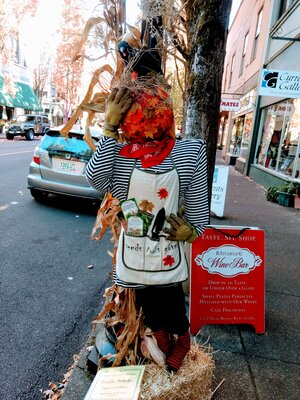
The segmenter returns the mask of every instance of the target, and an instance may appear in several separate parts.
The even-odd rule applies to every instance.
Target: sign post
[[[191,333],[195,335],[204,324],[250,324],[254,326],[256,333],[264,333],[265,328],[264,309],[264,231],[258,228],[252,228],[221,226],[209,226],[199,238],[192,243],[191,250],[190,327]]]

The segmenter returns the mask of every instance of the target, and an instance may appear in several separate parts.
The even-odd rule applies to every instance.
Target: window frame
[[[234,70],[235,63],[236,53],[235,53],[232,55],[231,62],[230,74],[229,77],[228,88],[230,87],[232,82],[232,78]]]
[[[245,65],[245,58],[247,50],[249,37],[249,31],[245,34],[244,38],[244,42],[242,55],[241,59],[240,68],[240,72],[239,76],[241,76],[243,72]]]
[[[256,58],[258,45],[258,41],[260,36],[262,23],[263,13],[263,8],[262,6],[257,14],[257,19],[256,23],[255,36],[253,42],[252,53],[251,58],[251,62]]]

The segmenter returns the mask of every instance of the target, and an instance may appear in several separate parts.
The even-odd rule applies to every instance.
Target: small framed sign
[[[250,324],[254,326],[257,333],[264,333],[265,328],[264,285],[264,231],[258,228],[221,226],[209,226],[200,237],[194,241],[191,246],[190,313],[190,325],[191,333],[195,335],[204,324]]]
[[[140,387],[145,367],[143,366],[125,366],[123,367],[113,367],[100,369],[97,373],[92,383],[90,388],[85,397],[84,400],[138,400],[140,391]]]

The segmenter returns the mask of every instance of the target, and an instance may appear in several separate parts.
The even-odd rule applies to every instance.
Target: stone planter
[[[285,192],[277,191],[278,196],[277,200],[278,204],[289,207],[292,207],[293,205],[293,195]]]

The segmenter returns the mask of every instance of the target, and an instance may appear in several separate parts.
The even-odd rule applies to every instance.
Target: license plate
[[[83,173],[84,167],[85,167],[85,163],[81,162],[64,160],[59,158],[53,158],[52,162],[53,168],[54,169],[58,171],[65,172],[78,175]]]

